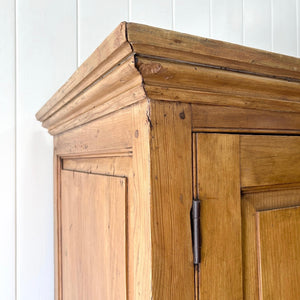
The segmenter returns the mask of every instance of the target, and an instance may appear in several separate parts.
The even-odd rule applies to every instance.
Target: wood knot
[[[182,42],[182,41],[178,39],[174,39],[173,41],[178,44],[181,44]]]
[[[183,110],[179,115],[181,119],[185,119],[185,112]]]
[[[161,71],[162,67],[163,66],[159,63],[152,63],[146,64],[142,63],[139,65],[139,69],[142,74],[146,75],[151,74],[155,74]]]

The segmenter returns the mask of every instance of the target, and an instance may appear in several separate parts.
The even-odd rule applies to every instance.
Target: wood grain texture
[[[83,91],[53,115],[43,122],[43,126],[47,128],[51,134],[57,134],[95,119],[114,111],[125,107],[133,103],[141,100],[145,98],[145,93],[142,84],[142,79],[139,72],[136,70],[135,65],[134,58],[131,56],[119,66],[102,79],[96,82],[89,88]]]
[[[138,72],[135,67],[134,59],[131,55],[129,58],[121,63],[119,67],[113,70],[103,78],[100,79],[87,89],[83,90],[78,97],[73,98],[70,102],[66,103],[60,110],[43,122],[43,126],[51,130],[54,124],[57,126],[63,122],[68,121],[76,116],[93,109],[95,106],[103,104],[113,98],[142,83],[140,74]],[[120,83],[126,82],[126,84],[120,85]]]
[[[255,221],[255,213],[264,206],[272,208],[282,205],[294,205],[300,201],[296,193],[300,183],[299,137],[284,136],[238,135],[244,133],[300,134],[300,63],[298,59],[136,24],[122,23],[39,112],[37,117],[55,138],[55,234],[56,296],[58,300],[90,298],[115,299],[194,299],[194,270],[191,245],[190,210],[193,196],[201,199],[202,257],[200,272],[200,299],[254,299],[258,298],[257,235]],[[111,234],[105,231],[113,214],[117,216],[117,227],[110,227]],[[101,213],[97,203],[110,199],[115,202],[106,202]],[[102,274],[95,269],[103,269],[107,274],[102,281]],[[241,192],[246,193],[243,197],[241,212]],[[108,263],[99,258],[108,256]],[[120,200],[123,206],[117,210]],[[195,133],[202,131],[214,133]]]
[[[153,299],[193,299],[194,293],[193,263],[191,243],[191,234],[189,214],[192,201],[192,171],[191,110],[188,104],[178,104],[159,102],[151,102],[149,118],[150,125],[151,167],[151,225],[152,237],[151,241],[152,247],[152,277]]]
[[[152,259],[152,250],[151,241],[153,237],[151,230],[151,188],[150,165],[150,146],[149,139],[150,125],[147,118],[149,110],[149,106],[148,101],[144,101],[133,106],[132,113],[132,136],[133,140],[132,173],[132,184],[129,185],[129,196],[131,200],[129,203],[128,212],[128,264],[129,268],[128,279],[128,291],[129,299],[155,299],[153,296]]]
[[[282,112],[299,113],[300,109],[299,99],[300,89],[300,64],[299,59],[227,43],[202,38],[138,24],[128,23],[121,23],[117,28],[96,50],[71,77],[67,83],[45,104],[37,114],[38,118],[53,136],[83,124],[102,116],[148,98],[159,100],[176,101],[209,105],[246,108]],[[293,117],[285,115],[287,126],[299,126],[298,115]]]
[[[57,154],[62,155],[70,155],[70,154],[79,156],[82,155],[86,156],[89,155],[114,152],[127,151],[127,152],[132,150],[132,112],[130,106],[129,108],[121,110],[97,120],[95,120],[84,126],[72,129],[54,137],[55,150]]]
[[[53,222],[54,228],[54,269],[54,292],[55,300],[62,300],[62,293],[61,276],[62,272],[61,255],[61,200],[61,178],[62,162],[59,156],[54,152],[53,159],[53,189],[54,193],[53,212],[54,224]]]
[[[239,135],[217,134],[197,134],[197,167],[198,195],[201,202],[201,218],[202,250],[201,248],[202,261],[200,267],[200,300],[211,299],[243,299],[242,264],[241,204],[240,189],[239,146]]]
[[[243,232],[242,236],[243,250],[243,268],[244,290],[244,300],[259,300],[259,295],[258,264],[257,239],[256,216],[257,211],[277,209],[296,206],[300,206],[300,187],[277,191],[266,191],[244,194],[242,197],[242,224]]]
[[[241,135],[241,181],[242,187],[288,184],[300,182],[300,137],[288,136],[267,136]]]
[[[299,258],[300,238],[300,206],[291,208],[263,211],[257,212],[258,239],[260,263],[260,287],[261,299],[280,299],[293,300],[300,297],[300,262]]]
[[[276,133],[299,134],[300,132],[300,114],[296,113],[292,113],[271,111],[266,111],[255,109],[245,109],[233,107],[211,106],[197,105],[193,104],[192,107],[193,116],[192,121],[194,131],[201,130],[236,132]]]
[[[88,110],[78,115],[74,116],[67,120],[61,122],[61,124],[55,125],[51,128],[49,128],[49,134],[56,135],[62,133],[66,131],[85,124],[96,119],[117,111],[139,101],[145,99],[145,95],[144,90],[141,86],[137,86],[132,88],[114,97],[107,102],[103,103],[99,106],[95,106],[92,104],[93,108],[92,110]],[[100,103],[104,99],[99,99],[98,99]]]
[[[129,172],[132,168],[132,158],[127,156],[117,156],[105,157],[98,158],[90,158],[68,159],[63,159],[62,164],[63,162],[63,170],[71,170],[89,173],[95,174],[99,174],[111,176],[121,176],[128,177]]]
[[[232,93],[223,93],[217,90],[213,91],[194,90],[186,88],[184,89],[176,87],[164,87],[146,84],[145,88],[148,97],[154,100],[161,100],[172,101],[204,105],[222,106],[254,109],[267,111],[290,112],[300,112],[300,102],[292,101],[278,100],[270,98],[264,98],[254,93],[247,95],[248,96]]]
[[[252,72],[258,74],[263,74],[276,77],[290,77],[300,79],[300,60],[296,58],[237,45],[233,44],[176,32],[168,30],[164,30],[150,26],[132,23],[127,23],[127,30],[128,39],[132,46],[135,52],[139,54],[171,58],[172,59],[193,62],[221,67],[235,70]]]
[[[62,300],[91,299],[102,299],[123,300],[127,299],[126,292],[126,202],[127,196],[126,179],[122,178],[82,173],[64,170],[61,174],[62,186],[61,206],[62,254]]]
[[[242,96],[254,96],[264,98],[270,98],[280,100],[290,100],[299,101],[300,85],[298,82],[289,82],[282,80],[229,71],[211,68],[196,64],[170,61],[166,59],[147,58],[137,56],[137,66],[142,75],[147,92],[147,85],[158,85],[162,87],[171,87],[192,90],[198,90],[230,94],[236,94]]]

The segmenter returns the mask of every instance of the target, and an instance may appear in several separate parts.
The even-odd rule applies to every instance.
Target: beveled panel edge
[[[120,177],[127,177],[127,178],[131,176],[132,164],[132,156],[104,156],[100,157],[96,157],[92,158],[87,157],[75,158],[67,158],[62,160],[62,167],[64,170],[68,170],[88,173],[100,175]]]

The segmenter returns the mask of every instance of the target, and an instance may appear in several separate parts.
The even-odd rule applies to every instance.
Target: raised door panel
[[[300,137],[296,136],[288,136],[242,135],[240,139],[241,150],[241,184],[243,189],[250,189],[254,186],[257,190],[257,187],[265,186],[265,190],[269,188],[274,189],[274,185],[280,186],[300,183]]]
[[[279,293],[275,293],[271,298],[266,296],[267,291],[266,286],[275,285],[279,289],[285,289],[285,282],[279,281],[279,276],[275,282],[275,274],[270,275],[278,270],[281,274],[276,275],[286,278],[290,281],[297,281],[295,275],[299,277],[300,275],[294,272],[295,265],[288,254],[299,247],[299,240],[286,236],[284,232],[285,226],[289,227],[289,234],[295,235],[299,234],[299,218],[294,216],[294,220],[290,219],[290,223],[285,224],[281,224],[284,214],[289,215],[289,211],[296,211],[299,215],[300,197],[300,188],[291,188],[293,189],[273,190],[247,193],[242,196],[242,204],[243,252],[244,299],[297,299],[285,297],[281,297]],[[297,290],[288,290],[292,295],[299,292]],[[269,258],[277,262],[271,267]],[[300,257],[299,251],[297,251],[298,258],[294,257],[298,261]],[[266,280],[261,279],[266,275]]]
[[[193,135],[194,141],[193,153],[194,159],[194,196],[200,200],[201,206],[201,226],[202,242],[200,272],[200,299],[252,299],[300,299],[299,291],[300,267],[299,241],[300,229],[300,137],[294,136],[243,135],[235,134],[198,133]]]
[[[257,212],[258,248],[259,259],[260,299],[280,299],[291,300],[300,298],[300,257],[299,253],[300,245],[300,207],[292,207],[294,208],[277,209]]]
[[[240,142],[242,209],[243,265],[244,299],[299,299],[299,290],[297,286],[300,273],[296,270],[297,266],[296,261],[300,259],[300,254],[294,251],[300,247],[296,237],[299,233],[299,220],[296,215],[300,204],[300,136],[284,136],[240,135]],[[286,215],[292,216],[292,212],[296,212],[294,216],[288,221]]]
[[[84,173],[80,172],[63,170],[61,174],[61,245],[61,276],[62,300],[78,300],[87,299],[102,300],[106,299],[119,300],[126,299],[126,202],[127,184],[125,178]]]

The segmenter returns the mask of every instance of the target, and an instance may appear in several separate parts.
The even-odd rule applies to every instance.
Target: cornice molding
[[[197,104],[239,107],[253,109],[300,113],[300,59],[296,58],[228,43],[138,24],[123,22],[116,28],[70,78],[39,111],[36,115],[37,119],[42,122],[52,135],[56,135],[70,129],[79,126],[144,99],[185,102]]]

